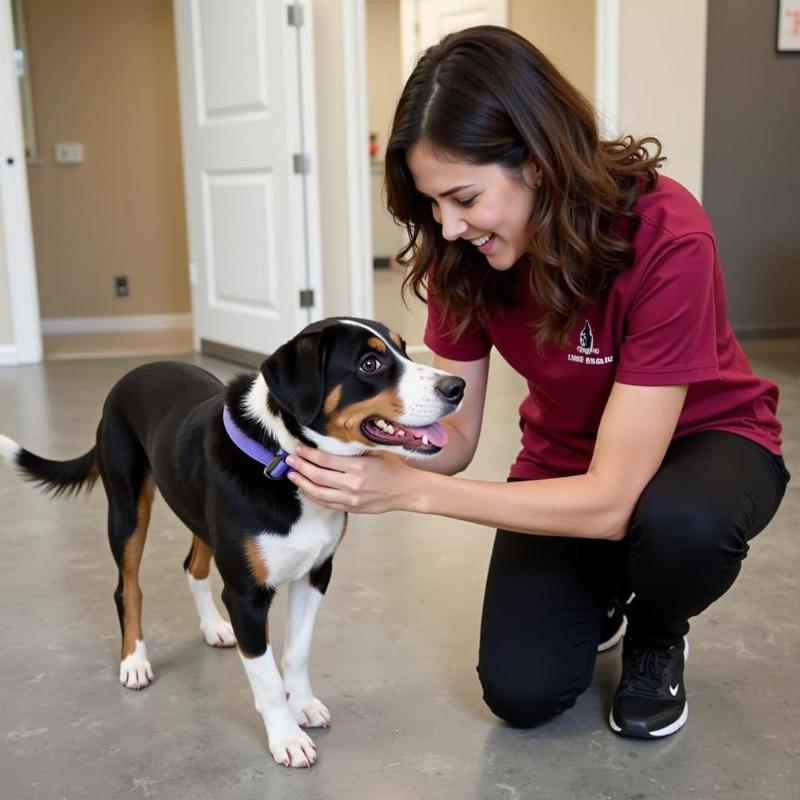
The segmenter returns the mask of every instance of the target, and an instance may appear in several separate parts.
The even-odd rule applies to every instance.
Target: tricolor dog
[[[314,621],[331,576],[333,555],[343,536],[347,515],[317,506],[301,496],[292,482],[283,478],[288,468],[283,459],[301,442],[339,455],[383,450],[420,458],[438,453],[447,440],[439,420],[459,408],[464,390],[464,380],[409,360],[401,337],[376,322],[334,317],[311,325],[265,360],[257,374],[241,375],[224,385],[203,369],[182,363],[156,362],[132,370],[113,387],[105,402],[95,444],[85,455],[70,461],[45,460],[0,435],[0,452],[31,480],[56,495],[91,487],[99,475],[109,500],[108,535],[119,573],[115,596],[122,632],[120,682],[130,690],[149,685],[153,672],[143,638],[138,574],[155,489],[194,535],[184,566],[206,643],[221,647],[237,645],[258,711],[262,714],[273,759],[288,767],[308,767],[316,762],[315,744],[302,728],[330,726],[330,712],[314,695],[309,681],[308,661]],[[277,586],[289,585],[288,616],[281,677],[269,643],[267,616]],[[224,583],[222,597],[232,623],[224,621],[212,599],[208,578],[212,555]]]

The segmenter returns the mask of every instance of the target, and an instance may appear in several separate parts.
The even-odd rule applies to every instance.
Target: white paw
[[[219,622],[209,624],[201,628],[206,642],[211,646],[223,648],[226,647],[232,647],[236,645],[236,639],[231,624],[221,619]]]
[[[134,651],[121,662],[119,676],[121,684],[127,688],[136,690],[144,688],[152,681],[154,673],[148,658],[144,642],[137,640]]]
[[[274,743],[270,740],[270,750],[276,762],[286,767],[299,768],[309,768],[316,762],[317,755],[313,740],[302,730],[296,727],[296,732],[288,736],[283,737]]]
[[[315,697],[303,697],[290,695],[287,699],[290,708],[299,725],[304,728],[328,728],[331,724],[331,714],[325,705]]]

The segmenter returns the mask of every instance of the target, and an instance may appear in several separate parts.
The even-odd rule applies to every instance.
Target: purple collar
[[[223,410],[223,423],[229,437],[236,446],[247,455],[265,466],[263,473],[266,477],[275,480],[283,478],[292,469],[284,462],[289,453],[282,449],[276,454],[246,435],[238,426],[233,419],[227,404],[225,404]]]

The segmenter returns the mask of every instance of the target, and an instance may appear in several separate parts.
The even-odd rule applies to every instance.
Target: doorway
[[[25,127],[27,171],[45,359],[127,354],[148,355],[190,351],[192,347],[174,26],[171,3],[150,0],[132,4],[119,0],[77,0],[68,4],[55,0],[12,0],[18,49],[18,67],[32,91],[22,92]]]
[[[314,84],[310,63],[310,26],[303,24],[305,1],[290,6],[266,0],[235,4],[112,0],[8,0],[24,12],[35,124],[27,173],[43,333],[66,336],[74,356],[121,354],[110,347],[119,333],[127,349],[136,330],[139,342],[130,354],[148,355],[220,346],[248,359],[270,351],[321,312],[320,246],[316,176],[303,165],[315,163]],[[90,338],[90,350],[75,347],[81,336]],[[45,338],[46,355],[53,357],[52,344]]]
[[[424,351],[423,338],[426,314],[424,304],[410,295],[404,304],[400,299],[404,271],[393,259],[405,241],[404,233],[392,220],[386,209],[383,188],[383,155],[389,134],[394,107],[417,54],[447,33],[477,24],[498,24],[509,27],[529,39],[546,54],[575,86],[591,99],[595,93],[595,0],[577,0],[568,4],[542,0],[513,0],[478,3],[449,0],[434,3],[429,0],[366,0],[368,98],[367,102],[370,137],[370,193],[373,239],[374,316],[403,334],[415,353]]]

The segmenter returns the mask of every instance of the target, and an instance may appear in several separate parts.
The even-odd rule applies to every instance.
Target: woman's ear
[[[533,189],[538,188],[542,182],[542,173],[540,168],[534,162],[530,161],[523,168],[522,175],[526,186]]]

